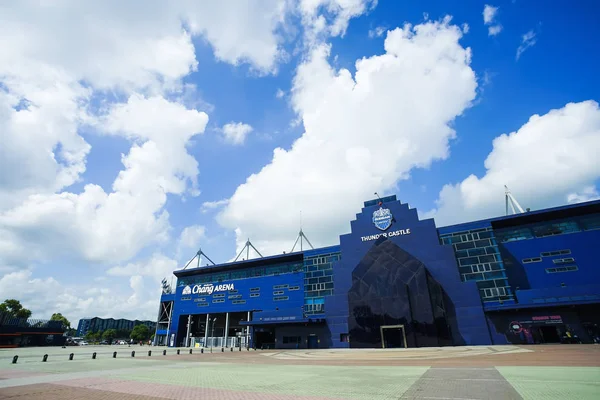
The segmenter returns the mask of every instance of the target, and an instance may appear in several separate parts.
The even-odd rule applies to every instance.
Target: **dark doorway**
[[[275,347],[275,333],[273,328],[264,328],[254,333],[254,340],[256,348],[261,349],[267,349]]]
[[[317,349],[319,346],[318,336],[313,334],[312,334],[308,336],[307,341],[307,348],[310,349]]]
[[[382,345],[382,348],[405,348],[407,347],[406,343],[404,327],[403,325],[394,325],[390,326],[381,326],[380,329]]]
[[[540,326],[539,328],[541,337],[542,339],[542,343],[559,343],[561,342],[559,334],[556,326]]]

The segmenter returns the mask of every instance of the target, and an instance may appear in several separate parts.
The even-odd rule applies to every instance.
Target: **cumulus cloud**
[[[579,203],[584,202],[600,199],[600,194],[595,186],[588,186],[583,188],[580,192],[576,192],[568,194],[566,199],[569,204]]]
[[[228,204],[229,199],[220,199],[222,200],[204,202],[201,209],[203,213],[206,213],[213,210],[218,209]]]
[[[562,108],[553,110],[543,115],[534,115],[521,127],[515,132],[500,135],[494,139],[492,151],[485,160],[486,173],[482,178],[471,175],[459,183],[446,185],[440,192],[436,208],[425,216],[435,216],[438,225],[443,225],[502,215],[504,211],[504,184],[508,186],[521,205],[533,209],[562,205],[566,201],[581,201],[598,195],[594,184],[600,177],[600,110],[597,101],[586,101],[578,103],[569,103]]]
[[[108,134],[128,137],[135,141],[128,154],[122,157],[124,167],[113,183],[113,191],[107,194],[99,185],[87,184],[82,193],[35,194],[30,196],[21,205],[0,214],[0,244],[4,240],[19,244],[17,249],[35,248],[20,255],[24,258],[33,257],[44,259],[56,257],[81,257],[87,260],[100,262],[125,260],[132,257],[147,244],[157,240],[165,240],[168,226],[168,214],[163,209],[167,194],[183,194],[189,183],[194,187],[198,170],[197,161],[187,153],[185,146],[193,136],[204,131],[208,118],[205,113],[187,109],[181,105],[169,102],[162,97],[144,98],[140,96],[132,96],[127,103],[114,105],[108,114],[100,119],[99,128]]]
[[[309,44],[315,43],[319,38],[331,36],[335,37],[340,36],[344,36],[350,20],[361,15],[376,6],[378,0],[300,0],[298,7],[301,15],[306,32],[306,38]]]
[[[34,278],[30,269],[25,269],[6,274],[0,278],[0,293],[6,298],[13,298],[20,299],[24,307],[31,309],[33,318],[48,319],[54,312],[60,312],[70,320],[72,326],[76,327],[79,319],[88,316],[156,320],[158,306],[157,301],[162,290],[158,284],[147,286],[145,279],[138,275],[129,277],[129,284],[126,290],[107,287],[89,286],[83,281],[76,285],[66,285],[51,277],[39,278]]]
[[[234,145],[241,145],[245,142],[247,135],[253,131],[253,127],[245,123],[237,122],[230,122],[232,123],[225,124],[221,130],[222,133],[226,141],[227,142]]]
[[[112,276],[130,277],[133,276],[145,277],[145,276],[153,278],[153,282],[158,282],[164,278],[172,276],[172,271],[176,270],[178,266],[178,262],[160,253],[154,253],[150,258],[135,262],[124,264],[126,265],[110,267],[107,271],[107,275]]]
[[[358,60],[354,77],[347,69],[335,70],[328,61],[330,49],[326,44],[315,47],[310,56],[298,69],[293,83],[291,103],[303,124],[305,132],[289,149],[275,148],[272,161],[259,172],[250,176],[236,191],[218,217],[218,221],[227,228],[236,229],[238,250],[248,237],[264,253],[278,253],[291,247],[300,225],[298,214],[301,210],[304,229],[314,245],[333,244],[339,234],[348,231],[348,221],[359,208],[363,200],[371,197],[374,191],[393,190],[397,182],[408,177],[411,169],[423,167],[448,156],[448,144],[455,134],[451,123],[468,108],[475,97],[477,84],[475,74],[470,66],[471,50],[460,45],[462,30],[446,18],[442,21],[427,22],[416,26],[407,25],[388,32],[384,43],[385,53]]]
[[[496,36],[501,32],[503,28],[501,24],[497,23],[496,18],[499,9],[500,8],[485,4],[483,12],[483,16],[484,24],[488,26],[488,36]]]
[[[517,49],[516,56],[516,60],[518,60],[525,51],[536,44],[537,42],[537,35],[532,29],[525,34],[523,36],[522,34],[521,43]]]

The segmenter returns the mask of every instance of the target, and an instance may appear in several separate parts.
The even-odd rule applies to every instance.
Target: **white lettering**
[[[215,285],[211,284],[199,285],[195,285],[192,289],[192,294],[206,294],[210,295],[214,292],[219,292],[223,291],[234,290],[234,283],[228,284],[223,284]]]
[[[366,241],[371,241],[379,239],[381,237],[392,237],[406,235],[411,234],[411,230],[408,228],[409,229],[404,229],[377,234],[373,235],[363,236],[361,237],[361,241],[365,242]]]

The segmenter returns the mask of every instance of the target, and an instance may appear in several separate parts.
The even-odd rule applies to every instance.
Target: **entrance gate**
[[[382,326],[380,328],[382,348],[407,348],[406,338],[404,325],[388,325]]]

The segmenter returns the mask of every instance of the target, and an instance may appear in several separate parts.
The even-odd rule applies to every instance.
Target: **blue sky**
[[[0,127],[11,144],[0,155],[0,169],[23,172],[29,183],[18,174],[0,173],[0,287],[26,303],[41,318],[58,307],[73,319],[89,314],[152,317],[157,303],[157,281],[193,256],[199,246],[216,262],[229,261],[249,237],[265,255],[291,249],[302,217],[306,235],[318,245],[333,245],[371,193],[396,194],[426,217],[435,216],[438,225],[497,215],[503,206],[503,183],[508,184],[524,207],[538,208],[597,198],[600,173],[594,154],[600,153],[599,81],[594,56],[598,51],[597,2],[533,1],[357,1],[346,11],[334,0],[321,0],[322,7],[309,10],[300,3],[274,0],[258,7],[194,6],[182,0],[168,9],[155,3],[128,25],[126,18],[138,11],[135,6],[109,2],[89,7],[70,3],[42,11],[33,3],[0,7],[0,34],[6,36],[30,23],[38,27],[0,54],[0,63],[14,62],[0,71],[1,97],[7,111],[0,114]],[[241,144],[228,141],[223,127],[232,122],[253,127]],[[408,24],[432,28],[429,42],[425,34],[387,34]],[[391,59],[406,59],[402,65],[383,57],[385,41],[404,50]],[[32,293],[42,286],[57,294],[53,297],[31,300]],[[77,15],[105,15],[80,26]],[[327,77],[348,69],[352,81]],[[402,80],[412,74],[424,79],[420,85]],[[59,51],[44,41],[49,35],[62,45]],[[359,81],[356,62],[361,59],[365,78]],[[530,45],[516,58],[526,35]],[[518,133],[505,140],[493,140],[512,131]],[[447,78],[428,79],[431,70]],[[220,205],[208,210],[202,205],[218,201]],[[493,19],[484,23],[485,5]],[[386,78],[395,91],[384,92]],[[24,99],[32,104],[18,114]],[[318,16],[326,17],[324,27],[318,24]],[[536,113],[542,120],[527,124]],[[123,202],[106,203],[108,196]],[[286,150],[275,158],[275,148]],[[387,154],[385,146],[399,149]]]

